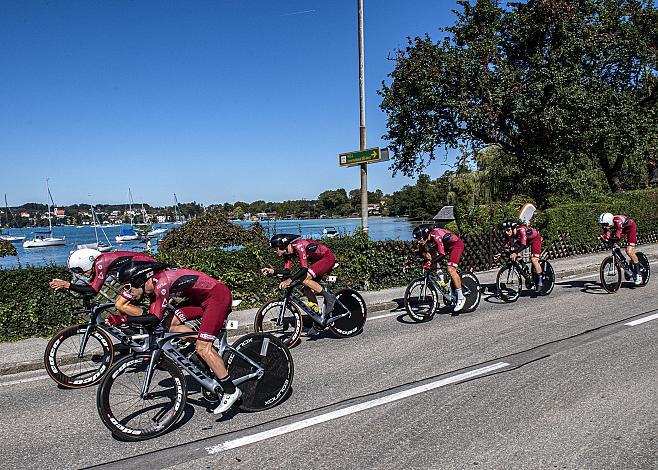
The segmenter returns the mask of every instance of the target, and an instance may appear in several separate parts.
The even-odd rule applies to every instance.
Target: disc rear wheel
[[[272,335],[260,333],[252,333],[238,339],[232,347],[260,366],[263,370],[262,375],[236,385],[242,392],[240,409],[244,411],[257,411],[267,409],[277,405],[286,398],[291,388],[294,372],[293,360],[289,350],[282,342]],[[239,354],[229,349],[225,353],[223,358],[230,376],[234,380],[257,371],[257,368]]]
[[[343,289],[336,294],[336,301],[333,311],[329,316],[335,316],[345,313],[349,314],[341,318],[332,323],[329,328],[337,337],[349,337],[357,335],[363,330],[367,315],[366,303],[358,292],[351,289]]]

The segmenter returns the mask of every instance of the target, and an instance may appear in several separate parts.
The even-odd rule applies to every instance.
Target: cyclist
[[[461,279],[457,271],[460,258],[464,250],[464,245],[462,240],[455,234],[445,229],[429,224],[423,224],[414,228],[413,233],[413,237],[418,241],[419,253],[426,261],[423,266],[424,269],[436,269],[437,265],[448,256],[447,270],[452,280],[457,298],[457,301],[453,311],[458,312],[464,307],[466,300],[462,290]],[[402,268],[404,273],[413,260],[409,260]],[[435,247],[429,247],[427,243],[431,241],[435,243]]]
[[[276,234],[270,240],[270,245],[275,251],[277,255],[285,260],[284,268],[276,271],[272,268],[261,268],[262,275],[276,275],[284,279],[280,284],[279,288],[287,288],[293,281],[301,280],[304,287],[304,292],[310,302],[317,304],[317,294],[322,295],[324,300],[324,319],[328,318],[334,307],[336,296],[326,290],[318,283],[325,274],[329,274],[336,263],[336,259],[332,251],[325,245],[313,240],[306,240],[297,235],[291,234]],[[301,268],[295,273],[291,275],[291,270],[294,258],[298,258]]]
[[[227,412],[242,395],[242,391],[233,384],[222,359],[212,345],[217,336],[225,327],[227,316],[231,312],[232,296],[228,287],[224,284],[204,273],[188,269],[180,269],[172,268],[163,263],[143,261],[134,261],[122,267],[118,275],[119,281],[124,287],[122,295],[129,301],[138,301],[146,297],[150,300],[149,315],[154,315],[162,321],[172,295],[183,296],[187,299],[189,305],[175,310],[171,323],[170,331],[193,332],[192,328],[182,325],[185,321],[201,317],[201,322],[196,343],[196,353],[211,369],[223,390],[222,400],[213,412],[217,414]],[[115,326],[127,322],[126,315],[115,315],[116,318],[108,317],[108,321]],[[130,315],[142,315],[141,308],[132,304]]]
[[[529,243],[531,248],[531,258],[532,264],[535,270],[535,291],[540,292],[543,287],[543,282],[542,269],[540,263],[541,248],[542,238],[539,231],[529,226],[520,225],[517,220],[509,219],[500,224],[504,234],[504,248],[510,251],[509,256],[514,261],[522,251],[526,249]]]
[[[133,260],[154,262],[155,260],[146,254],[129,251],[116,251],[104,254],[97,250],[91,249],[80,249],[71,253],[68,259],[67,263],[69,270],[80,277],[88,283],[84,284],[76,284],[68,281],[55,278],[51,280],[49,284],[52,289],[57,290],[66,289],[84,295],[93,295],[97,294],[110,277],[115,275],[120,268],[127,263]]]
[[[610,213],[603,213],[599,215],[598,224],[603,228],[604,232],[599,238],[606,241],[617,241],[625,236],[627,240],[626,252],[633,262],[633,269],[634,285],[641,285],[640,268],[639,261],[634,249],[637,243],[637,228],[633,219],[623,215],[614,215]]]

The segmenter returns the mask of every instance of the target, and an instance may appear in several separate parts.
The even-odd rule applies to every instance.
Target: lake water
[[[75,250],[78,244],[92,243],[96,241],[94,228],[89,226],[76,227],[72,226],[60,226],[53,229],[54,236],[58,237],[65,236],[66,244],[61,246],[23,249],[22,243],[14,243],[19,255],[0,258],[0,268],[14,268],[19,266],[26,266],[65,265],[71,251]],[[319,219],[263,221],[262,225],[268,233],[298,233],[315,238],[321,238],[323,229],[330,226],[335,228],[341,233],[353,233],[361,224],[360,217],[351,219]],[[411,240],[413,225],[405,218],[380,217],[369,219],[369,234],[372,240],[392,239],[397,240]],[[111,226],[104,229],[112,244],[121,249],[133,251],[141,251],[145,250],[145,244],[136,242],[126,242],[120,245],[114,241],[116,235],[128,226]],[[33,231],[38,229],[25,229],[22,234],[18,229],[9,229],[2,234],[23,235],[31,239]],[[250,226],[248,222],[237,222],[243,226]],[[105,241],[102,233],[99,229],[100,241]],[[171,225],[162,225],[164,229]]]

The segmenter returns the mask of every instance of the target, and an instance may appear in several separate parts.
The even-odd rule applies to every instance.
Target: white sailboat
[[[133,200],[131,190],[129,187],[128,194],[128,199],[129,207],[128,214],[130,218],[130,229],[122,229],[119,235],[115,236],[115,241],[119,243],[130,241],[135,241],[139,240],[139,236],[134,229],[133,223],[134,221],[133,217],[134,215],[132,207]]]
[[[57,209],[55,206],[49,187],[48,180],[46,178],[47,190],[50,200],[47,204],[48,208],[49,231],[37,231],[32,239],[24,241],[22,246],[25,248],[31,248],[55,246],[65,245],[65,237],[52,237],[52,222],[50,201],[52,204],[53,210],[56,214]]]
[[[113,249],[113,247],[106,233],[103,228],[100,224],[95,213],[93,205],[91,205],[91,211],[94,227],[96,239],[96,243],[82,244],[77,245],[77,249],[93,249],[97,250],[101,252],[108,252]],[[101,242],[99,238],[98,231],[99,226],[107,242]]]
[[[8,234],[3,234],[5,235],[0,235],[0,239],[7,241],[16,243],[21,242],[27,237],[23,236],[19,236]],[[6,214],[6,222],[8,228],[10,224],[9,218],[10,212],[7,201],[7,197],[5,193],[4,198],[5,198]],[[13,220],[13,213],[12,218]]]
[[[177,208],[179,204],[175,192],[174,194],[174,198],[175,202],[174,209],[175,215],[173,224],[176,225],[180,225],[183,223],[180,219],[177,209]]]

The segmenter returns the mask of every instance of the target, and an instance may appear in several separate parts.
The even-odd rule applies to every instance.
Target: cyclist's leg
[[[174,312],[174,314],[170,317],[169,322],[168,329],[171,333],[178,332],[194,332],[194,329],[184,324],[188,321],[200,318],[202,318],[204,311],[202,307],[190,305],[186,305],[178,308]]]
[[[542,272],[541,263],[540,265],[541,248],[542,238],[540,234],[534,239],[532,240],[531,245],[531,260],[536,273],[539,274]]]
[[[628,255],[631,260],[633,267],[634,281],[636,285],[641,284],[640,273],[640,268],[639,261],[634,248],[637,242],[637,231],[635,223],[631,222],[623,231],[627,238],[626,254]]]
[[[225,326],[228,314],[230,313],[232,300],[230,290],[224,284],[219,284],[213,288],[210,296],[204,304],[202,319],[198,334],[198,339],[196,345],[197,354],[203,359],[220,381],[228,376],[226,368],[223,361],[217,352],[212,348],[212,344],[220,332]]]
[[[453,244],[450,248],[448,264],[447,265],[447,269],[452,281],[453,285],[458,293],[458,298],[461,291],[461,279],[457,271],[458,265],[462,254],[464,250],[464,243],[460,240]]]
[[[325,275],[330,273],[336,261],[334,256],[330,253],[318,261],[309,266],[307,277],[303,282],[305,286],[312,290],[317,294],[322,294],[324,298],[325,310],[325,316],[329,314],[333,309],[336,299],[334,295],[323,289],[321,285],[317,281],[319,280]]]

